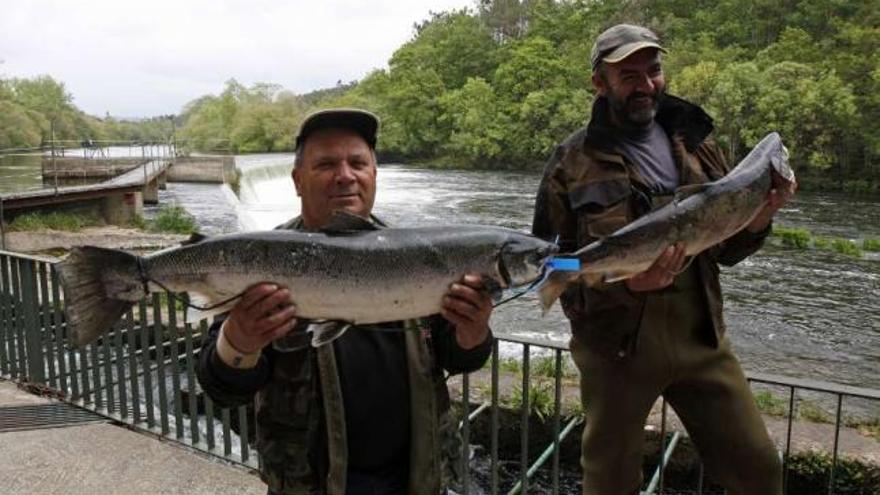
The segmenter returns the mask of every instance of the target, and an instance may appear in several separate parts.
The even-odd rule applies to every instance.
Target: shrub
[[[880,239],[872,238],[867,238],[863,240],[863,244],[862,249],[866,251],[870,251],[875,252],[880,251]]]

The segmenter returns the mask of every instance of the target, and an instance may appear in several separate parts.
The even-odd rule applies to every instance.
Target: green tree
[[[460,166],[480,166],[487,168],[499,162],[505,150],[504,146],[507,132],[510,125],[508,116],[501,111],[501,105],[490,84],[481,78],[470,78],[462,88],[445,93],[439,101],[444,114],[442,118],[451,130],[449,137],[442,147],[448,158]]]
[[[20,148],[35,147],[40,145],[42,137],[42,133],[40,127],[35,123],[35,119],[28,114],[28,110],[19,105],[7,100],[0,100],[0,149]]]

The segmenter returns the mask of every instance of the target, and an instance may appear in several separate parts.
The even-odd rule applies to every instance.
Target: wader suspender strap
[[[435,386],[432,376],[432,364],[425,339],[422,334],[420,322],[416,320],[410,320],[406,322],[407,330],[419,330],[405,332],[405,342],[408,366],[411,411],[410,468],[408,492],[412,495],[434,495],[438,493],[441,485],[441,448],[439,436],[439,424]]]
[[[347,441],[344,411],[340,381],[337,369],[334,350],[332,345],[324,345],[316,349],[317,353],[318,369],[324,406],[326,427],[329,464],[326,482],[326,495],[344,495],[346,483],[347,461]]]

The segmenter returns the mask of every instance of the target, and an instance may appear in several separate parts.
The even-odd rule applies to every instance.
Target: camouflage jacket
[[[608,101],[598,97],[594,103],[590,122],[559,145],[548,162],[537,194],[532,233],[547,240],[558,238],[563,252],[575,250],[611,233],[650,211],[653,203],[649,185],[621,150],[608,117]],[[645,294],[630,292],[623,282],[592,285],[581,282],[570,286],[561,297],[562,308],[570,321],[575,340],[612,359],[625,359],[636,350],[640,324],[644,316]],[[730,171],[719,146],[709,136],[713,129],[711,118],[699,107],[668,94],[662,101],[656,119],[670,138],[681,186],[718,180]],[[759,249],[770,228],[758,235],[743,231],[698,255],[693,263],[698,272],[713,330],[711,340],[716,344],[725,331],[718,263],[729,266],[737,263]]]
[[[273,492],[281,494],[344,494],[346,484],[347,458],[347,437],[341,385],[333,344],[314,348],[308,346],[281,354],[269,345],[264,351],[257,368],[236,375],[235,383],[220,378],[232,370],[220,361],[215,349],[219,325],[215,323],[202,346],[198,374],[203,390],[221,407],[232,407],[255,402],[256,442],[261,462],[261,476]],[[405,347],[409,384],[410,429],[409,482],[408,493],[416,495],[435,495],[458,477],[460,443],[445,382],[444,370],[452,373],[472,371],[481,366],[491,351],[492,338],[474,350],[463,351],[454,344],[454,334],[442,317],[406,321]],[[299,222],[295,219],[279,228],[300,228]]]

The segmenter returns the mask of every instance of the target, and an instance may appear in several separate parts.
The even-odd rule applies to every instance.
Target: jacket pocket
[[[578,242],[581,247],[596,239],[608,236],[629,222],[629,204],[627,200],[632,193],[629,180],[625,178],[618,178],[589,183],[573,189],[569,193],[569,199],[572,209],[577,212],[578,220]]]

